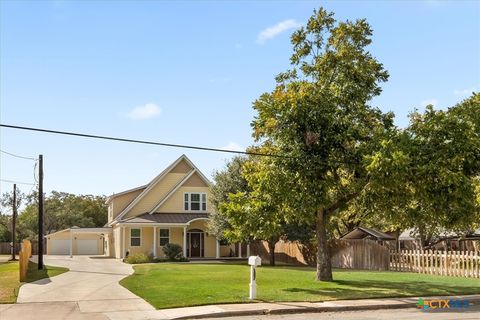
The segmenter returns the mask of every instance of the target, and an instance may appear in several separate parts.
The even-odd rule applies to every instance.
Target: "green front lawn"
[[[307,267],[295,267],[281,266],[273,267],[263,266],[257,269],[257,294],[258,300],[267,301],[314,301],[384,297],[419,296],[468,294],[480,294],[480,279],[474,279],[434,276],[410,273],[336,270],[334,274],[335,282],[325,283],[314,281],[315,269]],[[183,264],[163,263],[157,264],[136,265],[134,274],[122,280],[120,284],[147,301],[157,308],[166,308],[210,304],[248,302],[249,266],[237,264]]]
[[[0,264],[0,303],[15,303],[18,290],[22,283],[19,282],[19,265],[18,261],[11,261]],[[37,270],[37,264],[30,262],[28,267],[27,282],[31,282],[45,278],[55,276],[68,271],[68,268],[45,266],[44,270]]]

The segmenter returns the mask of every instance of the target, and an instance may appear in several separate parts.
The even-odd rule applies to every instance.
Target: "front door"
[[[189,249],[190,257],[202,257],[203,237],[202,238],[203,233],[192,232],[191,234],[190,232],[190,237]]]
[[[200,257],[201,249],[200,237],[200,233],[191,233],[190,240],[191,241],[190,246],[190,256],[193,257]]]

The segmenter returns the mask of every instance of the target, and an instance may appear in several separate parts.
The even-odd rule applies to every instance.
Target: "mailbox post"
[[[250,287],[249,299],[256,299],[256,267],[261,265],[261,258],[258,256],[250,256],[248,260],[248,263],[251,267],[250,279],[250,283],[249,287]]]

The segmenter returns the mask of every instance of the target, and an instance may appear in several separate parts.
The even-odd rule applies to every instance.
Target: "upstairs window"
[[[206,211],[207,209],[207,197],[206,193],[185,193],[184,196],[184,210],[187,211]]]

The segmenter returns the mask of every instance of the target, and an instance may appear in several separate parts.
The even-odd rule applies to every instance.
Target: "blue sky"
[[[390,74],[390,80],[383,86],[384,92],[371,103],[385,111],[395,111],[398,126],[406,126],[408,113],[430,102],[441,108],[455,104],[474,90],[480,91],[480,2],[474,1],[280,1],[197,2],[179,1],[78,1],[3,1],[0,6],[0,119],[2,123],[221,148],[244,148],[252,143],[250,125],[253,115],[251,104],[262,92],[273,90],[275,75],[287,69],[291,52],[289,36],[296,26],[305,23],[314,8],[322,6],[334,12],[338,20],[366,18],[375,31],[370,52],[381,61]],[[87,194],[109,194],[146,183],[183,153],[187,154],[207,176],[221,168],[229,156],[222,154],[91,140],[25,132],[1,128],[0,149],[25,156],[45,155],[45,189]],[[33,182],[33,162],[0,154],[1,179]],[[0,193],[10,190],[12,184],[1,182]],[[26,185],[19,187],[26,192],[32,188]]]

